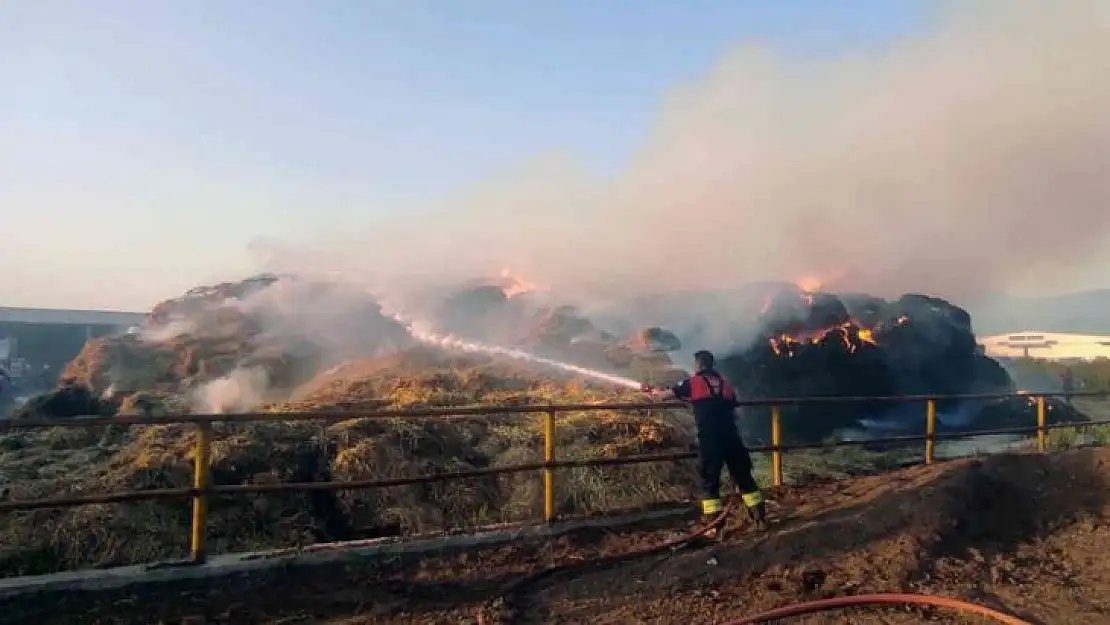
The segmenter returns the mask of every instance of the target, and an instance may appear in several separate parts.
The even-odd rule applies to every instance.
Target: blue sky
[[[932,5],[908,0],[689,0],[629,0],[536,2],[419,0],[115,1],[0,0],[0,218],[0,305],[145,309],[157,300],[213,278],[234,278],[251,269],[247,246],[257,237],[297,238],[311,232],[382,218],[406,202],[451,193],[495,175],[541,153],[567,152],[601,174],[617,173],[653,123],[666,89],[699,78],[728,47],[755,40],[787,55],[824,56],[862,47],[876,48],[926,26]]]

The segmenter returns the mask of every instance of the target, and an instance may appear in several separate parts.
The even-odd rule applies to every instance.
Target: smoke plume
[[[807,274],[827,281],[824,287],[892,296],[906,291],[927,292],[957,300],[1038,277],[1048,279],[1087,261],[1104,241],[1110,209],[1110,5],[1099,0],[945,2],[930,29],[881,49],[830,58],[785,58],[755,44],[740,45],[723,56],[700,81],[676,86],[662,104],[658,121],[621,175],[603,180],[564,160],[539,161],[442,203],[418,219],[400,218],[314,243],[274,242],[259,248],[270,267],[360,275],[383,289],[493,275],[506,266],[557,291],[593,299],[735,286],[762,280],[794,280]]]
[[[178,365],[197,410],[215,411],[247,408],[336,364],[405,347],[420,337],[404,325],[433,320],[433,342],[459,347],[469,339],[528,349],[558,337],[566,358],[586,335],[624,336],[638,328],[659,325],[677,334],[686,350],[709,348],[727,355],[752,344],[763,303],[785,280],[811,289],[894,297],[905,292],[929,293],[966,305],[982,295],[1087,264],[1105,241],[1110,216],[1110,68],[1110,5],[1096,0],[945,2],[930,28],[880,49],[829,58],[785,58],[757,45],[741,45],[724,55],[699,81],[675,86],[662,103],[658,119],[620,175],[603,180],[568,159],[541,159],[431,206],[394,207],[398,216],[312,240],[258,241],[254,249],[266,270],[300,277],[202,289],[158,307],[139,339],[152,349],[172,343],[189,348]]]
[[[394,352],[416,343],[403,324],[385,314],[374,295],[356,283],[314,280],[265,274],[237,282],[194,288],[180,297],[162,302],[152,310],[145,325],[137,331],[91,340],[63,374],[106,400],[117,399],[121,402],[138,392],[152,390],[157,395],[182,399],[191,410],[201,412],[244,411],[268,401],[279,401],[320,371],[345,362]]]
[[[269,377],[265,369],[258,367],[236,369],[226,376],[206,383],[192,392],[190,405],[193,412],[207,414],[216,414],[242,412],[248,411],[263,403],[270,385]]]

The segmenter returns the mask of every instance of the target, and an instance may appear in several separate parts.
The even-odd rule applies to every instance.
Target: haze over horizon
[[[634,293],[827,273],[852,289],[936,292],[958,298],[985,290],[1049,295],[1107,286],[1110,147],[1110,80],[1110,9],[1092,0],[1053,6],[1027,1],[804,2],[572,2],[528,6],[496,0],[469,7],[437,2],[98,2],[0,3],[0,79],[19,88],[0,102],[0,211],[7,236],[0,248],[0,305],[142,311],[189,288],[270,269],[344,272],[377,284],[489,272],[504,265],[558,287]],[[676,264],[723,268],[689,278]]]

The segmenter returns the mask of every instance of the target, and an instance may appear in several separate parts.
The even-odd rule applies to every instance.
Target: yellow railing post
[[[1044,396],[1037,396],[1037,428],[1038,450],[1043,453],[1047,448],[1047,443],[1046,436],[1047,432],[1046,425],[1046,402]]]
[[[935,457],[935,438],[936,416],[936,403],[934,399],[927,400],[926,413],[926,430],[925,453],[925,464],[933,464]]]
[[[554,484],[554,470],[550,465],[543,469],[544,499],[544,518],[546,522],[553,522],[556,516],[555,509]],[[545,413],[544,430],[544,462],[549,465],[554,461],[554,447],[556,411],[553,409]]]
[[[209,474],[209,461],[211,437],[211,423],[207,421],[197,423],[197,433],[194,450],[194,488],[200,491],[192,497],[192,519],[190,549],[190,559],[197,564],[203,564],[206,557],[205,547],[207,512],[207,496],[203,491],[208,488]]]
[[[783,470],[781,444],[782,443],[781,420],[781,406],[772,406],[771,432],[772,448],[772,470],[773,486],[778,487],[783,485]]]

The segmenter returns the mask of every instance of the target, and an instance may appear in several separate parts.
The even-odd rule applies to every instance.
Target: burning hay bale
[[[597,333],[589,320],[583,317],[571,306],[550,306],[531,300],[527,294],[499,281],[494,284],[472,285],[450,294],[434,308],[430,321],[438,332],[487,343],[524,349],[565,347],[578,337]]]
[[[675,351],[682,348],[677,336],[670,332],[657,327],[648,327],[635,332],[621,342],[603,347],[605,359],[610,366],[626,372],[632,377],[644,381],[653,386],[674,384],[685,377],[685,372],[674,364],[667,352]]]
[[[525,322],[525,329],[517,343],[524,347],[553,350],[564,349],[573,344],[585,342],[599,344],[611,342],[615,339],[612,335],[597,329],[590,320],[583,316],[572,306],[564,305],[535,311]]]
[[[633,350],[656,352],[673,352],[682,348],[681,342],[677,336],[671,332],[658,327],[648,327],[634,333],[623,343]]]
[[[644,328],[622,341],[616,336],[599,328],[577,308],[567,305],[554,305],[532,296],[518,279],[507,283],[503,281],[469,286],[448,296],[437,308],[432,318],[437,331],[481,342],[522,350],[529,353],[578,365],[612,372],[651,382],[676,380],[679,375],[666,353],[682,348],[677,335],[658,327]]]
[[[213,309],[221,309],[227,301],[241,301],[275,284],[282,277],[272,274],[261,274],[241,281],[192,288],[182,296],[159,303],[150,313],[150,322],[152,326],[163,326],[174,321],[187,321],[198,315],[204,314]]]
[[[91,340],[62,373],[96,394],[109,394],[122,401],[137,391],[154,395],[176,405],[194,404],[197,410],[248,409],[257,403],[285,398],[290,390],[314,376],[319,370],[347,360],[410,345],[412,340],[403,325],[383,315],[376,301],[367,294],[336,285],[265,275],[238,282],[193,289],[183,296],[155,306],[147,325],[138,333]]]
[[[445,333],[494,342],[502,342],[508,338],[508,330],[519,327],[521,317],[524,313],[523,306],[509,297],[500,286],[483,284],[460,290],[446,297],[433,312],[431,321],[436,328]]]
[[[892,302],[864,295],[834,295],[786,288],[768,300],[760,318],[758,339],[746,349],[722,359],[721,368],[749,396],[764,398],[833,397],[870,397],[902,395],[996,393],[1013,391],[1013,384],[1004,369],[978,349],[968,312],[939,298],[910,294]],[[883,404],[844,404],[793,407],[784,412],[784,433],[792,443],[820,441],[845,428],[859,428],[862,420],[908,414]],[[758,434],[766,440],[766,411],[752,411],[763,415]],[[941,412],[960,410],[959,404],[943,403],[937,407]],[[924,423],[920,415],[914,415],[913,424]]]

